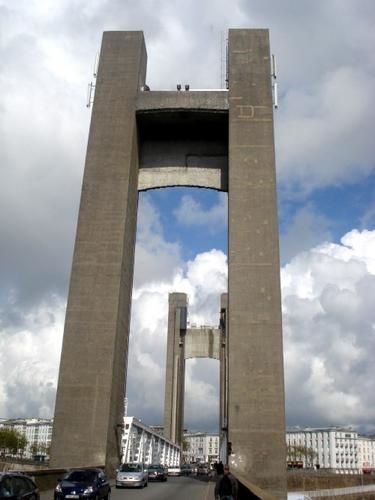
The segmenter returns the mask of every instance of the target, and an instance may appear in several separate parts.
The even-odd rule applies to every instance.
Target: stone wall
[[[343,488],[371,484],[375,484],[375,475],[359,475],[339,474],[323,473],[325,472],[316,473],[290,472],[288,470],[287,479],[288,491],[309,491],[336,488]]]

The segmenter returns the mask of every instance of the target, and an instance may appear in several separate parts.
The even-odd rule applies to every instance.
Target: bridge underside
[[[228,191],[228,124],[227,91],[207,93],[210,99],[202,102],[202,96],[193,91],[184,93],[168,92],[144,92],[137,108],[137,122],[140,146],[138,187],[140,191],[157,187],[178,186],[190,186],[210,188],[224,191]],[[190,99],[184,99],[184,94],[189,94]],[[151,110],[151,105],[160,107]],[[204,108],[209,104],[213,109]],[[157,101],[153,95],[157,93]],[[154,99],[147,99],[150,95]],[[200,106],[195,109],[191,106]]]
[[[284,399],[277,214],[270,59],[268,30],[229,30],[228,55],[229,90],[214,92],[199,91],[165,92],[142,91],[145,81],[147,56],[142,32],[106,32],[103,36],[86,160],[66,317],[57,395],[50,465],[57,468],[105,464],[110,473],[119,465],[119,430],[122,420],[130,318],[138,196],[139,190],[175,185],[209,187],[228,192],[228,312],[226,320],[228,343],[228,402],[227,429],[233,452],[229,459],[232,469],[279,498],[286,497]]]

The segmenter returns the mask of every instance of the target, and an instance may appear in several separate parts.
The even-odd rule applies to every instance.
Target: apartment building
[[[357,431],[350,428],[328,427],[330,428],[297,428],[287,429],[286,435],[287,453],[287,462],[289,467],[323,469],[329,469],[337,473],[348,474],[352,474],[365,473],[373,470],[375,465],[374,458],[374,447],[375,443],[374,439],[358,435]]]
[[[26,438],[27,442],[26,448],[22,454],[23,458],[31,458],[38,456],[41,458],[48,459],[52,436],[53,419],[44,419],[33,418],[29,419],[4,419],[0,420],[0,427],[13,429],[17,431]]]
[[[213,463],[219,461],[219,435],[214,433],[205,433],[201,432],[191,433],[184,433],[185,448],[183,452],[184,460],[187,463]]]
[[[371,473],[375,473],[375,438],[371,437],[363,436],[359,436],[358,441],[358,448],[359,462],[364,474]]]

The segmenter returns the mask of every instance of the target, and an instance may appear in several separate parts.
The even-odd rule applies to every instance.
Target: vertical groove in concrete
[[[228,304],[228,294],[221,294],[220,301],[220,353],[219,359],[220,361],[220,386],[219,419],[219,427],[220,425],[219,433],[221,437],[223,432],[226,434],[227,424],[228,426],[227,403],[228,382],[227,363],[227,326],[228,316],[227,312]]]
[[[230,462],[234,470],[248,478],[253,483],[280,498],[286,496],[284,391],[278,233],[277,214],[270,57],[268,30],[229,30],[229,186],[228,190],[229,220],[229,277],[228,281],[229,303],[229,329],[228,333],[229,373],[229,440],[232,444],[233,453],[230,457]]]
[[[117,437],[121,434],[122,417],[128,342],[138,195],[138,152],[135,107],[139,88],[144,82],[147,56],[142,32],[105,32],[103,37],[83,183],[66,318],[56,403],[51,458],[51,467],[68,467],[105,464],[109,470],[114,469],[119,461]]]
[[[180,308],[187,308],[187,295],[184,293],[170,293],[169,298],[167,349],[165,392],[164,417],[164,435],[180,446],[182,442],[182,436],[184,416],[184,398],[185,376],[184,339],[181,335],[180,326]]]

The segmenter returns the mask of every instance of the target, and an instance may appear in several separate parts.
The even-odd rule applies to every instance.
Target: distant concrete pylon
[[[219,406],[220,414],[220,422],[226,421],[227,409],[227,386],[227,359],[225,333],[225,326],[221,325],[217,328],[209,327],[187,328],[185,322],[181,322],[181,317],[186,318],[188,299],[186,293],[170,293],[169,300],[166,370],[164,416],[164,435],[181,446],[183,439],[184,417],[184,400],[185,360],[192,358],[208,358],[220,360],[220,402]],[[223,294],[221,300],[221,317],[225,317],[227,294]]]

